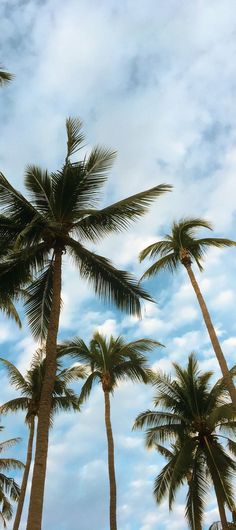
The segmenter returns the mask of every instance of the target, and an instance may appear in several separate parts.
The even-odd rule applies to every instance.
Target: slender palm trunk
[[[112,429],[110,415],[110,397],[108,391],[104,391],[105,407],[105,419],[106,429],[108,448],[108,466],[109,474],[110,496],[110,530],[117,530],[116,513],[116,480],[115,475],[114,452],[114,445]]]
[[[190,264],[184,264],[185,268],[186,268],[192,285],[198,300],[206,327],[216,356],[221,369],[221,371],[228,389],[233,405],[236,411],[236,391],[231,374],[230,373],[222,350],[215,331],[212,321],[205,302],[194,274]]]
[[[215,490],[217,501],[220,518],[221,523],[222,527],[222,530],[228,530],[229,528],[226,516],[225,508],[223,503],[215,487]]]
[[[22,481],[20,494],[15,518],[13,528],[13,530],[18,530],[20,524],[25,497],[28,480],[29,473],[32,459],[32,450],[34,437],[35,425],[35,416],[32,416],[30,423],[29,435],[27,453],[26,463],[25,467]]]
[[[48,447],[52,394],[56,375],[57,337],[59,324],[60,310],[61,284],[61,278],[62,250],[56,250],[55,254],[53,282],[53,291],[52,306],[46,345],[46,358],[45,375],[42,390],[38,418],[38,423],[36,445],[34,468],[32,482],[28,519],[27,526],[27,530],[41,530],[43,503]]]

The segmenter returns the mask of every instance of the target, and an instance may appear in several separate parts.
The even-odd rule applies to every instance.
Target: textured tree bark
[[[192,285],[198,300],[202,314],[213,348],[219,364],[233,404],[235,411],[236,409],[236,389],[234,385],[232,377],[230,373],[222,350],[215,331],[212,321],[205,302],[194,274],[190,264],[184,264],[185,268],[186,268]]]
[[[26,463],[25,467],[21,486],[21,490],[19,499],[15,518],[13,528],[13,530],[18,530],[20,524],[24,503],[29,474],[32,458],[32,450],[34,437],[35,425],[35,416],[32,416],[30,423],[29,435],[27,453]]]
[[[110,496],[110,530],[117,530],[116,513],[116,480],[115,475],[114,452],[114,444],[112,430],[110,415],[110,397],[108,391],[104,391],[105,407],[105,421],[107,438],[108,448],[108,468],[109,474]]]
[[[33,474],[27,526],[27,530],[41,530],[44,492],[48,447],[52,394],[56,375],[57,337],[59,324],[60,310],[61,286],[61,280],[62,250],[56,250],[55,254],[53,282],[53,291],[52,306],[46,345],[46,358],[45,375],[42,390],[38,418],[38,423],[36,444],[34,468]]]

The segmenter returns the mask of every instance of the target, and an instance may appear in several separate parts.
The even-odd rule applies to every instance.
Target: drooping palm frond
[[[90,374],[86,379],[86,380],[81,389],[80,395],[79,399],[81,404],[88,398],[91,392],[92,388],[95,383],[101,381],[102,377],[102,373],[97,370],[90,373]]]
[[[7,360],[3,358],[0,358],[0,362],[6,367],[10,384],[16,388],[16,390],[20,390],[21,391],[23,395],[28,395],[29,389],[29,387],[24,377],[14,364]]]
[[[206,502],[207,497],[209,489],[209,482],[206,475],[205,464],[200,451],[197,451],[191,464],[191,478],[188,482],[188,489],[186,499],[186,505],[185,514],[188,521],[189,525],[192,530],[202,528],[203,519]]]
[[[152,301],[151,296],[141,288],[130,274],[124,271],[116,269],[109,260],[90,251],[70,238],[68,238],[68,243],[70,246],[70,251],[78,265],[82,278],[87,279],[93,286],[96,294],[103,299],[114,303],[120,309],[128,313],[140,316],[141,312],[140,302],[140,298],[147,300]]]
[[[51,311],[53,288],[53,284],[54,262],[52,258],[47,267],[28,288],[28,298],[25,304],[26,313],[33,336],[41,341],[45,339],[47,335],[48,328]]]

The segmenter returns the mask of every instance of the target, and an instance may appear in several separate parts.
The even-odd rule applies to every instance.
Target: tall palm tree
[[[174,362],[175,378],[165,374],[158,374],[154,383],[157,389],[157,393],[154,399],[154,405],[161,408],[153,411],[148,410],[140,414],[135,421],[134,428],[146,428],[146,444],[148,448],[153,447],[169,461],[155,480],[154,495],[158,504],[168,493],[169,501],[169,508],[172,508],[178,488],[186,482],[188,486],[186,501],[186,516],[191,530],[202,530],[202,524],[205,502],[209,487],[209,480],[213,484],[217,501],[223,530],[228,528],[225,510],[225,505],[234,512],[234,495],[233,479],[236,469],[236,441],[232,439],[236,433],[236,415],[230,402],[223,377],[210,388],[210,379],[213,373],[209,372],[201,373],[195,357],[190,355],[187,370]],[[236,375],[235,367],[231,374]],[[170,446],[165,447],[162,443],[166,443]],[[229,455],[231,451],[233,458]]]
[[[11,501],[15,502],[18,501],[20,493],[20,489],[18,485],[14,479],[9,477],[5,475],[5,472],[11,469],[16,470],[24,468],[24,464],[18,460],[13,458],[6,458],[0,457],[0,520],[5,528],[8,521],[12,518],[13,512]],[[0,454],[20,441],[20,438],[14,438],[0,443]],[[0,426],[0,431],[2,431],[4,427]]]
[[[7,84],[13,79],[14,75],[6,71],[4,67],[1,64],[0,67],[0,86],[2,86]]]
[[[178,223],[173,222],[171,234],[165,236],[165,239],[155,243],[144,249],[140,254],[141,261],[147,257],[158,258],[154,263],[144,274],[141,279],[148,278],[164,270],[174,273],[180,264],[184,265],[198,300],[202,314],[213,348],[221,369],[222,374],[225,379],[232,402],[236,411],[236,390],[222,350],[211,319],[209,312],[192,268],[192,262],[196,263],[200,271],[203,271],[202,261],[208,248],[216,247],[220,248],[224,247],[235,246],[235,244],[232,240],[212,237],[210,238],[196,238],[196,231],[200,228],[212,229],[211,224],[203,219],[189,219],[185,218]]]
[[[86,248],[86,242],[94,243],[109,233],[122,231],[128,228],[132,222],[144,214],[153,200],[172,187],[163,184],[120,201],[103,209],[96,208],[101,189],[105,182],[107,173],[113,162],[115,154],[111,150],[96,146],[87,157],[75,163],[74,156],[84,143],[81,120],[69,118],[66,123],[67,137],[67,151],[65,161],[61,169],[51,174],[32,165],[26,171],[25,184],[29,194],[29,200],[14,189],[4,176],[0,174],[0,205],[3,209],[3,214],[0,220],[0,234],[4,232],[4,238],[13,239],[16,246],[11,257],[0,264],[0,278],[6,292],[14,292],[14,281],[16,286],[24,284],[29,273],[36,274],[35,280],[29,288],[30,296],[26,303],[26,309],[34,335],[46,338],[46,364],[44,384],[42,390],[38,420],[36,448],[27,530],[40,530],[41,526],[49,431],[51,400],[56,370],[56,347],[60,313],[61,289],[62,255],[67,252],[73,259],[82,277],[93,285],[96,294],[132,314],[140,314],[140,299],[151,299],[128,272],[116,269],[109,260]]]
[[[7,370],[10,383],[21,393],[21,396],[13,399],[7,402],[0,407],[1,414],[12,412],[24,411],[26,414],[25,420],[29,430],[26,464],[24,471],[19,499],[14,523],[13,530],[19,529],[26,491],[31,463],[35,428],[35,420],[38,416],[40,400],[45,370],[45,355],[42,349],[37,351],[32,360],[31,365],[25,376],[10,362],[7,360],[0,358]],[[79,366],[63,369],[60,362],[61,358],[58,355],[57,362],[57,369],[52,398],[51,413],[51,426],[53,421],[53,415],[60,411],[79,410],[79,403],[78,398],[72,389],[68,387],[68,383],[84,378],[86,374],[84,367]]]
[[[104,394],[105,414],[105,421],[108,449],[108,463],[110,494],[110,530],[117,530],[116,509],[116,484],[114,454],[114,444],[111,421],[110,408],[110,394],[113,393],[118,383],[125,379],[147,383],[151,380],[152,372],[148,367],[147,360],[143,353],[153,350],[156,346],[163,346],[155,340],[143,339],[127,343],[122,337],[115,338],[112,336],[108,339],[96,331],[88,347],[81,338],[76,338],[70,341],[66,341],[61,347],[62,353],[70,354],[90,367],[90,373],[81,390],[80,399],[81,402],[88,398],[95,382],[101,383]]]

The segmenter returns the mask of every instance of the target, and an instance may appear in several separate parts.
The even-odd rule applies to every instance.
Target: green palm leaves
[[[136,419],[134,428],[146,428],[145,438],[147,447],[154,448],[167,459],[167,464],[155,480],[154,491],[155,498],[159,504],[168,493],[170,510],[175,500],[176,493],[182,484],[187,483],[188,489],[186,500],[186,517],[192,530],[201,529],[206,498],[209,488],[209,480],[213,484],[221,513],[225,504],[232,511],[234,504],[233,476],[236,470],[235,457],[235,442],[233,438],[236,427],[235,414],[227,398],[226,388],[223,380],[218,381],[214,386],[210,387],[211,372],[201,373],[195,358],[192,354],[189,358],[187,369],[183,369],[180,365],[173,363],[175,374],[173,379],[165,374],[158,374],[154,383],[157,392],[154,399],[154,403],[158,410],[142,412]],[[227,440],[228,449],[232,456],[226,450],[224,441]]]
[[[4,67],[1,64],[0,66],[0,86],[2,86],[6,85],[12,80],[14,76],[10,72],[6,71]]]
[[[219,238],[196,238],[197,232],[201,227],[212,231],[212,225],[206,220],[199,218],[186,218],[181,220],[177,223],[173,223],[170,234],[166,235],[164,239],[149,246],[140,253],[140,261],[144,260],[148,256],[156,260],[152,266],[145,271],[142,278],[148,278],[164,270],[174,272],[181,263],[191,265],[192,262],[195,262],[200,270],[203,271],[202,261],[204,260],[207,250],[212,247],[223,248],[221,247],[235,246],[235,242],[229,239]]]
[[[95,242],[110,233],[127,229],[133,221],[144,214],[154,199],[172,188],[163,184],[120,201],[103,209],[98,209],[97,205],[109,170],[113,164],[115,152],[97,145],[88,156],[77,162],[71,159],[83,145],[84,137],[81,120],[69,118],[66,123],[67,139],[67,152],[65,164],[59,171],[50,174],[36,166],[29,166],[26,171],[25,184],[28,194],[28,199],[16,191],[1,173],[0,178],[0,200],[3,210],[3,214],[0,219],[0,232],[5,241],[14,242],[11,254],[0,267],[0,275],[4,284],[3,295],[13,293],[16,287],[28,282],[30,274],[35,278],[29,290],[29,296],[26,303],[26,310],[34,336],[42,339],[46,337],[52,301],[52,279],[55,253],[59,250],[70,254],[78,267],[82,277],[92,284],[98,296],[116,304],[119,308],[133,314],[140,314],[140,298],[151,299],[130,274],[116,269],[108,259],[98,255],[85,246],[87,242]]]
[[[8,521],[12,518],[13,512],[12,502],[15,502],[19,500],[20,490],[19,486],[13,478],[9,478],[5,473],[11,469],[16,470],[20,470],[24,467],[23,463],[16,459],[12,458],[5,458],[1,456],[0,459],[0,519],[5,529]],[[19,438],[14,438],[0,443],[0,454],[6,450],[17,444],[20,440]],[[0,430],[4,429],[0,426]]]

